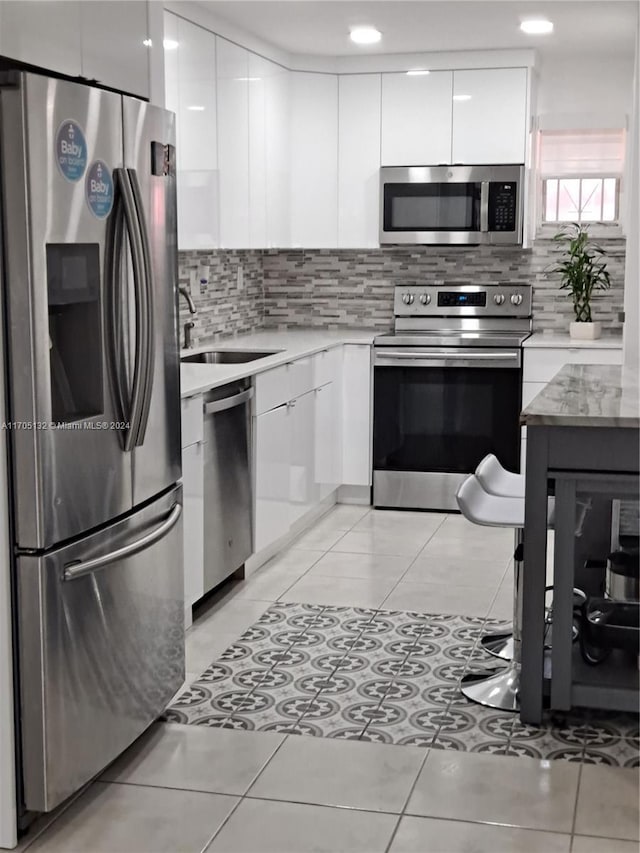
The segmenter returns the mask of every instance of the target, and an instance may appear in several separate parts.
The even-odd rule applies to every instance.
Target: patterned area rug
[[[470,702],[459,692],[459,681],[466,671],[495,668],[498,663],[477,644],[481,634],[504,627],[502,622],[469,617],[283,603],[276,603],[195,681],[176,698],[164,716],[167,721],[253,731],[257,730],[519,756],[637,767],[639,744],[637,716],[584,710],[567,717],[552,717],[540,728],[522,725],[517,714],[498,712]]]

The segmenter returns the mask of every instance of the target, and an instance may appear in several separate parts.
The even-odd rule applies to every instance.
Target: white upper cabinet
[[[268,75],[268,67],[273,63],[255,54],[249,52],[248,59],[249,138],[249,247],[254,248],[264,248],[267,244],[267,179],[266,118],[266,90]]]
[[[298,72],[292,72],[291,77],[291,172],[290,176],[291,210],[291,246],[307,248],[326,247],[335,248],[338,243],[338,75]]]
[[[527,129],[527,68],[506,68],[502,69],[479,69],[453,72],[453,123],[452,162],[468,164],[524,163]]]
[[[144,0],[91,0],[91,2],[81,2],[82,75],[91,80],[96,80],[102,84],[144,98],[148,98],[150,90],[149,49],[144,42],[149,38],[148,25],[148,3]],[[56,39],[61,28],[58,22],[54,29]],[[57,7],[65,3],[55,3]]]
[[[180,88],[179,79],[178,48],[179,44],[179,27],[180,19],[171,13],[164,11],[164,40],[166,44],[171,45],[171,49],[164,48],[165,101],[165,108],[174,112],[178,117],[179,109],[179,92]],[[180,140],[180,121],[176,121],[176,129],[177,147]],[[178,163],[180,156],[180,147],[177,151]]]
[[[265,61],[264,69],[265,79],[265,132],[266,154],[267,248],[288,247],[290,243],[290,94],[290,72],[277,64]]]
[[[177,62],[178,79],[177,84],[178,102],[175,107],[178,132],[177,150],[178,244],[180,249],[208,249],[217,247],[220,243],[219,224],[219,198],[216,108],[216,40],[213,34],[182,19],[177,19],[177,31],[174,37],[166,34],[169,44],[177,41],[178,47],[165,49],[165,77],[171,64]]]
[[[0,5],[0,55],[71,76],[81,76],[81,2],[54,2],[50,0],[26,2],[22,0],[1,0]]]
[[[225,248],[248,248],[250,244],[249,221],[249,58],[248,51],[220,37],[216,37],[218,144],[220,216],[220,247]]]
[[[451,150],[452,85],[453,75],[451,71],[439,71],[421,75],[412,75],[405,73],[382,73],[381,165],[386,166],[436,165],[450,162]]]
[[[165,56],[169,59],[176,54],[178,62],[178,83],[179,103],[177,113],[180,130],[180,149],[178,153],[178,161],[183,169],[209,172],[217,170],[216,95],[216,39],[211,33],[182,19],[178,19],[177,39],[179,47],[175,50],[165,50]]]
[[[379,243],[379,178],[380,158],[381,74],[344,75],[339,78],[338,153],[338,244],[341,248],[377,247]]]
[[[93,0],[86,2],[47,0],[0,0],[0,55],[36,66],[45,70],[76,77],[80,76],[118,90],[148,99],[150,92],[150,47],[144,44],[149,37],[148,0]]]

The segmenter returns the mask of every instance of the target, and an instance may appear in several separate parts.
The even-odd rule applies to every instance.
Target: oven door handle
[[[440,367],[455,366],[478,367],[486,366],[497,367],[520,367],[520,353],[516,351],[504,351],[493,353],[423,353],[406,353],[391,350],[387,352],[375,352],[374,366],[405,366]]]

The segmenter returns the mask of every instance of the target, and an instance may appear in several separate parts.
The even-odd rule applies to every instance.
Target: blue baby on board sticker
[[[56,160],[60,171],[64,178],[72,182],[76,182],[82,179],[86,168],[87,160],[87,146],[82,128],[73,120],[65,120],[60,126],[56,135]]]
[[[106,218],[112,210],[114,189],[111,174],[107,165],[101,160],[94,160],[87,173],[85,187],[86,201],[91,211],[97,218],[102,219]]]

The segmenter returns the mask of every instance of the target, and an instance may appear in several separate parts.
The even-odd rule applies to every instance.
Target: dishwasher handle
[[[204,415],[214,414],[234,408],[247,402],[253,397],[254,393],[253,387],[234,395],[204,404]]]

